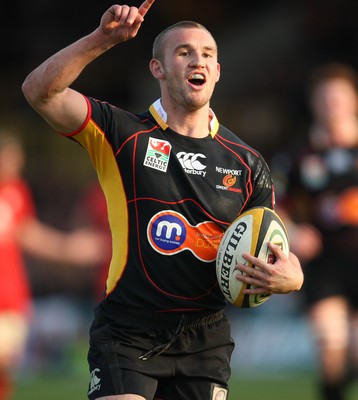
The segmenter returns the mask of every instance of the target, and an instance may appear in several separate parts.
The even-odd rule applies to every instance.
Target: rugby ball
[[[241,308],[250,308],[259,306],[269,299],[271,295],[249,295],[242,293],[245,288],[254,288],[254,285],[249,285],[236,279],[236,276],[242,272],[234,268],[238,263],[247,264],[253,268],[257,268],[242,257],[243,252],[249,253],[271,264],[275,263],[275,257],[268,246],[268,242],[274,243],[280,246],[284,253],[289,256],[289,245],[287,231],[282,221],[275,211],[265,207],[256,207],[248,210],[243,213],[231,223],[225,232],[219,246],[216,261],[216,273],[219,286],[222,292],[228,301],[235,306]]]

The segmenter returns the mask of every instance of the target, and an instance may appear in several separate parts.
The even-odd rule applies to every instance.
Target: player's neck
[[[180,134],[186,136],[196,138],[203,138],[209,135],[211,130],[210,125],[211,118],[209,104],[196,110],[189,111],[185,108],[181,106],[175,105],[166,102],[162,105],[167,115],[167,120],[166,122],[171,129]]]

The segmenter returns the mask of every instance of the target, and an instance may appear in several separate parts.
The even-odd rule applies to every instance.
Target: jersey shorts
[[[194,316],[189,314],[177,315],[156,314],[124,308],[120,309],[121,320],[112,321],[105,316],[99,307],[90,331],[90,347],[88,355],[90,370],[90,380],[88,394],[90,400],[105,396],[129,393],[140,395],[149,400],[155,399],[168,400],[201,400],[228,399],[228,380],[230,376],[230,360],[234,345],[230,332],[230,323],[222,311]]]

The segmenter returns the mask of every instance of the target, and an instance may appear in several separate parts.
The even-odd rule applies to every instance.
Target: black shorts
[[[158,398],[162,400],[226,400],[228,393],[228,382],[230,375],[230,361],[234,346],[231,336],[230,323],[222,311],[204,316],[175,316],[159,314],[151,314],[125,309],[120,310],[121,320],[117,321],[104,317],[99,308],[90,331],[90,346],[88,357],[90,372],[90,380],[88,394],[90,400],[105,396],[130,393],[140,395],[147,400]]]
[[[334,296],[342,296],[347,299],[352,308],[358,310],[358,292],[357,288],[358,276],[358,271],[357,258],[352,258],[342,253],[334,254],[326,251],[321,257],[304,266],[305,280],[302,291],[305,296],[307,306],[309,307],[319,301]]]

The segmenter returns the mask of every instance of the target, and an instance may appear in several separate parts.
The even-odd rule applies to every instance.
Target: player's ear
[[[149,66],[151,72],[154,77],[159,80],[164,78],[164,69],[161,62],[159,60],[155,59],[151,59]]]
[[[219,81],[221,72],[221,67],[219,63],[217,63],[217,74],[216,83]]]

